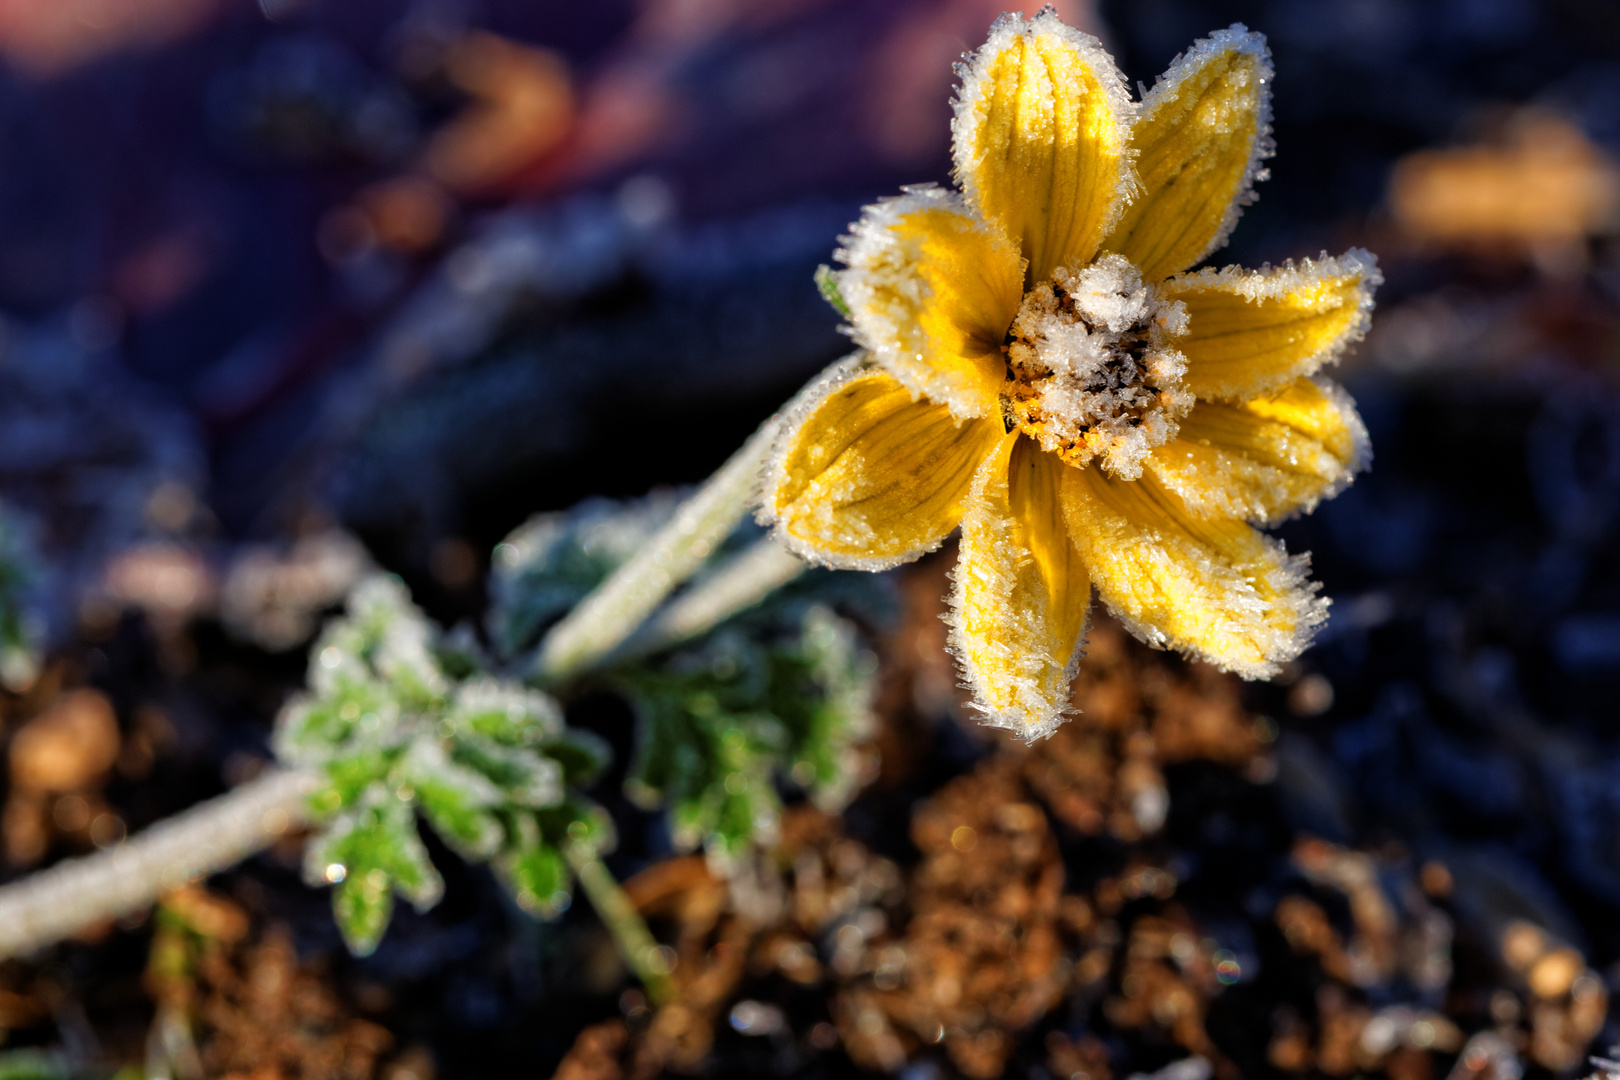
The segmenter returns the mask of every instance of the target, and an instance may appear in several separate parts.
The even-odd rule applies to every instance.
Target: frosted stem
[[[567,847],[566,856],[581,886],[613,938],[621,956],[646,989],[653,1004],[662,1006],[674,997],[674,987],[669,977],[669,967],[649,929],[627,894],[598,856],[585,846],[576,844]]]
[[[113,848],[91,856],[69,860],[0,889],[0,958],[26,953],[110,920],[136,914],[151,906],[161,895],[197,878],[231,866],[272,843],[283,833],[310,820],[307,800],[323,782],[315,772],[276,770],[180,813]]]
[[[792,581],[808,568],[805,563],[770,539],[762,539],[654,615],[612,658],[616,663],[638,658],[701,635],[731,617],[758,604],[778,588]]]
[[[691,576],[744,516],[756,493],[760,473],[775,437],[778,422],[773,416],[677,510],[670,522],[551,629],[541,644],[534,675],[544,683],[557,683],[592,667],[620,646],[675,587]]]

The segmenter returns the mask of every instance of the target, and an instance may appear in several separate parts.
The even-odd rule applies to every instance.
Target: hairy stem
[[[729,561],[709,577],[656,613],[610,658],[617,664],[639,658],[702,635],[738,613],[757,605],[778,588],[791,582],[808,568],[804,562],[770,539],[761,540]]]
[[[669,976],[669,965],[642,917],[623,889],[599,857],[586,846],[575,844],[568,847],[565,854],[581,886],[612,936],[623,959],[644,986],[652,1003],[661,1006],[673,999],[675,988]]]
[[[228,867],[269,845],[287,830],[309,821],[308,798],[322,782],[315,772],[276,770],[156,825],[119,846],[95,855],[68,861],[0,889],[0,958],[26,953],[110,920],[144,911],[163,894],[194,879]]]
[[[621,645],[674,588],[691,576],[744,516],[756,492],[759,474],[776,435],[776,418],[767,421],[692,497],[682,504],[668,524],[549,631],[541,645],[533,675],[544,684],[557,684],[596,665]]]

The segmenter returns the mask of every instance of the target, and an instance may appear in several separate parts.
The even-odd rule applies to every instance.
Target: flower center
[[[1138,479],[1146,454],[1174,436],[1194,397],[1183,386],[1186,360],[1170,343],[1185,332],[1188,318],[1182,302],[1163,299],[1128,260],[1114,253],[1076,271],[1061,269],[1027,293],[1004,343],[1009,381],[1003,386],[1003,415],[1009,431],[1016,428],[1071,464],[1084,465],[1094,460],[1122,479]]]

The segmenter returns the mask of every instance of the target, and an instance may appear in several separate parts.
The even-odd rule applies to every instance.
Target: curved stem
[[[143,911],[165,893],[189,881],[226,868],[264,848],[287,831],[311,820],[307,801],[322,782],[315,772],[275,770],[216,798],[197,805],[104,852],[64,862],[0,889],[0,958],[29,952],[104,922]]]
[[[691,576],[741,520],[757,493],[758,477],[776,436],[778,421],[773,416],[693,495],[680,506],[671,521],[629,560],[620,566],[545,636],[535,664],[534,677],[543,683],[555,684],[595,666],[623,643],[674,588]]]

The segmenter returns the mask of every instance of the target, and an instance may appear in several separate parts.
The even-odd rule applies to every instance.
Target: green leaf
[[[502,829],[492,810],[505,802],[502,793],[488,777],[451,760],[435,736],[425,735],[414,741],[396,772],[400,798],[414,798],[436,831],[450,846],[469,859],[484,859],[494,854],[502,840]]]
[[[829,266],[822,264],[816,270],[814,280],[818,290],[824,299],[846,320],[852,317],[851,309],[841,295],[834,272]]]
[[[324,765],[330,795],[321,802],[332,809],[347,807],[358,802],[370,786],[384,781],[399,755],[398,751],[373,748],[366,748],[350,754],[328,760]]]
[[[616,836],[612,820],[604,809],[588,799],[575,795],[571,796],[558,806],[537,811],[534,816],[540,827],[542,836],[546,842],[560,849],[570,845],[578,845],[591,854],[598,855],[611,851],[616,844]]]
[[[374,869],[347,877],[335,887],[333,899],[334,917],[350,952],[356,956],[367,956],[375,951],[391,919],[393,904],[393,884],[382,870]]]
[[[467,623],[460,623],[450,633],[440,636],[435,645],[435,657],[442,672],[454,682],[476,678],[491,666],[490,660],[472,628]]]
[[[539,841],[525,847],[505,853],[496,861],[496,868],[503,882],[516,901],[524,910],[543,918],[553,918],[567,910],[572,898],[572,878],[564,855],[554,846]]]
[[[626,505],[593,498],[566,512],[535,516],[497,545],[492,558],[488,626],[495,648],[508,658],[537,641],[541,630],[571,609],[635,551],[672,515],[678,500],[672,495],[661,495]]]
[[[392,914],[392,893],[399,892],[421,911],[434,905],[442,894],[443,885],[416,833],[414,817],[408,804],[373,787],[360,805],[340,813],[306,849],[305,878],[310,884],[329,883],[336,885],[333,900],[335,917],[348,946],[355,955],[366,955],[375,950]]]
[[[636,750],[625,792],[642,805],[666,804],[674,843],[685,850],[702,844],[722,873],[754,845],[771,840],[778,828],[782,809],[774,780],[792,778],[825,806],[840,806],[854,790],[862,770],[855,746],[868,732],[876,667],[859,645],[855,627],[824,606],[799,601],[781,606],[769,619],[744,627],[741,620],[649,668],[623,670],[618,674],[639,715]]]
[[[466,730],[496,741],[515,746],[530,745],[563,731],[562,711],[554,700],[544,693],[514,683],[504,682],[486,676],[469,680],[456,689],[448,720],[455,731]]]
[[[544,753],[562,768],[565,784],[576,787],[589,787],[612,762],[612,750],[605,741],[589,732],[564,729],[557,734],[546,739],[541,746]]]
[[[455,740],[454,756],[456,761],[475,771],[498,789],[503,800],[515,805],[536,808],[553,805],[561,801],[564,795],[563,770],[559,763],[531,749],[508,746],[477,736],[466,736]]]

